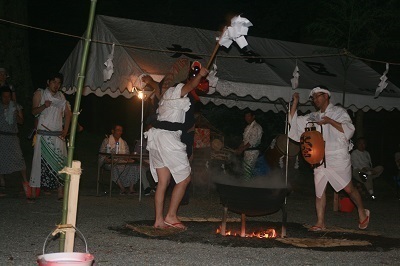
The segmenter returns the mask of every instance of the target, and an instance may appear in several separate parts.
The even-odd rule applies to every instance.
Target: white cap
[[[316,87],[312,89],[309,95],[309,97],[311,97],[316,93],[325,93],[329,95],[330,98],[331,94],[329,90],[319,87]]]

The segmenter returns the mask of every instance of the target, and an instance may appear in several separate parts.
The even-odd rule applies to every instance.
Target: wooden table
[[[109,153],[99,152],[98,155],[101,156],[105,156],[110,158],[110,162],[106,163],[111,165],[110,184],[109,196],[111,197],[112,190],[113,174],[113,168],[116,164],[117,165],[140,164],[140,154],[119,154]],[[103,167],[99,162],[98,166],[97,187],[97,196],[99,193],[99,183],[101,167]],[[142,154],[142,164],[149,165],[149,155],[147,154]],[[139,189],[139,200],[141,197],[141,180],[139,180],[140,184]]]

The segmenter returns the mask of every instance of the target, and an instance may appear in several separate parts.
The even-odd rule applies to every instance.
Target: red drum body
[[[271,169],[281,168],[285,165],[286,161],[285,155],[288,153],[286,148],[287,144],[287,135],[282,135],[277,136],[271,143],[270,147],[266,151],[264,155],[268,164]],[[289,139],[289,146],[288,150],[289,162],[289,168],[293,168],[296,161],[296,157],[300,151],[300,146],[295,142]]]
[[[201,96],[204,95],[206,95],[209,91],[209,81],[204,77],[202,77],[201,80],[196,89],[196,93]]]

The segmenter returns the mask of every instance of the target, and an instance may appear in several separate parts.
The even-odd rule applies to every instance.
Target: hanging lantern
[[[325,145],[323,137],[321,133],[317,131],[312,121],[312,126],[308,127],[306,125],[305,131],[300,138],[301,152],[305,160],[314,168],[319,166],[323,163],[325,155]]]

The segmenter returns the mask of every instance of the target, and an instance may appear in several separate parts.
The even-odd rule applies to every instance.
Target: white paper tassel
[[[234,41],[238,44],[241,49],[248,45],[248,44],[244,36],[247,35],[248,31],[248,27],[253,26],[253,25],[248,19],[240,17],[240,15],[233,18],[232,18],[230,26],[224,30],[224,32],[219,41],[220,46],[224,46],[228,49],[233,42]]]
[[[217,72],[217,65],[215,64],[213,64],[213,66],[209,73],[207,77],[208,82],[209,80],[209,85],[210,87],[214,87],[215,88],[218,82],[218,77],[216,76]]]
[[[296,156],[296,159],[294,167],[296,169],[300,168],[299,167],[299,160],[298,156]]]
[[[107,61],[103,64],[106,66],[106,69],[103,70],[103,78],[104,82],[110,80],[114,72],[113,68],[114,68],[112,60],[113,60],[114,50],[115,44],[112,45],[112,50],[110,54],[109,53]]]
[[[294,89],[298,88],[299,82],[300,73],[299,75],[299,69],[297,65],[297,63],[293,73],[293,78],[291,79],[292,89]]]
[[[274,148],[276,144],[276,139],[273,139],[273,140],[270,145],[270,148],[273,149],[274,149]]]
[[[282,170],[284,166],[283,160],[285,156],[283,155],[282,155],[279,160],[279,165]]]
[[[388,78],[386,76],[389,70],[389,65],[390,64],[386,63],[386,69],[382,76],[381,75],[380,81],[381,79],[380,83],[379,83],[375,93],[375,97],[373,98],[377,98],[383,90],[387,87],[388,83],[386,82]]]

